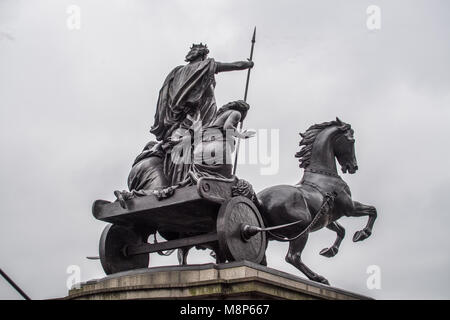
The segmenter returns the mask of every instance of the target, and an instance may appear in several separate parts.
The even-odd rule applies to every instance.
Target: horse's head
[[[339,118],[336,118],[336,122],[338,127],[338,131],[335,137],[333,147],[336,158],[341,166],[342,173],[350,172],[348,173],[352,174],[356,172],[358,168],[357,162],[355,154],[355,146],[354,148],[355,141],[354,136],[354,132],[350,125],[341,121]]]
[[[326,170],[332,170],[336,171],[335,157],[341,166],[342,173],[355,173],[358,168],[355,153],[353,131],[350,125],[336,118],[336,121],[325,122],[320,124],[316,124],[310,127],[305,133],[301,133],[302,139],[300,143],[301,149],[295,156],[299,158],[300,167],[305,168],[312,168]]]

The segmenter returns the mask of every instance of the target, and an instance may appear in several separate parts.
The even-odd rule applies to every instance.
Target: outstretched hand
[[[245,130],[239,133],[239,137],[243,139],[247,139],[255,136],[256,134],[256,132],[252,130]]]

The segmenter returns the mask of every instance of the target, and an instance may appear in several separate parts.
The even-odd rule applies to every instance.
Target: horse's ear
[[[336,116],[336,121],[338,125],[342,125],[343,124],[341,120],[337,117]]]

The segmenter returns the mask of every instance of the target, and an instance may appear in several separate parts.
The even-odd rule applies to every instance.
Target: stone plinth
[[[283,272],[245,261],[236,263],[218,264],[211,264],[159,267],[136,270],[114,274],[101,279],[89,281],[81,284],[79,289],[71,289],[66,299],[113,300],[144,299],[256,299],[281,299],[294,300],[317,299],[371,299],[364,296],[314,282]]]

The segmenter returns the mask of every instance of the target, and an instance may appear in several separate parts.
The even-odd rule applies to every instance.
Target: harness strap
[[[315,189],[321,194],[325,197],[326,193],[324,193],[318,185],[312,182],[306,181],[302,181],[301,184],[309,186]]]
[[[331,210],[334,205],[335,198],[336,198],[338,193],[334,192],[324,194],[324,200],[316,215],[307,227],[298,234],[292,238],[288,238],[275,234],[271,230],[284,228],[285,227],[296,224],[301,222],[301,220],[296,222],[285,225],[262,229],[262,231],[266,231],[272,236],[278,240],[284,242],[292,241],[297,239],[302,236],[311,229],[314,224],[325,214],[330,210]],[[306,203],[306,200],[304,200],[306,205],[307,210],[309,210]]]
[[[336,173],[331,171],[320,169],[307,168],[303,170],[306,172],[316,173],[321,174],[336,177],[340,178],[340,176]]]

